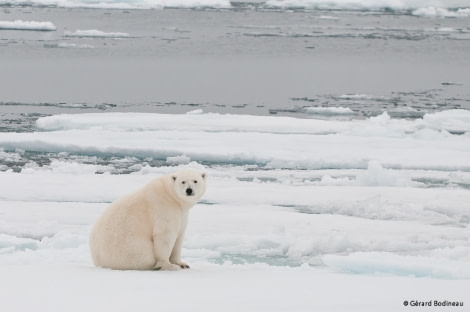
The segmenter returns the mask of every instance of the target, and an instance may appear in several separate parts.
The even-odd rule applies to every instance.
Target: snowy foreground
[[[0,301],[2,311],[403,311],[419,309],[412,302],[422,302],[445,306],[448,311],[470,311],[470,111],[454,110],[426,115],[418,120],[395,120],[385,114],[365,120],[339,120],[208,114],[198,111],[183,115],[137,114],[103,114],[57,115],[38,119],[35,133],[0,133],[0,212]],[[139,272],[106,270],[94,267],[90,259],[87,241],[91,224],[112,200],[141,186],[155,177],[185,167],[204,169],[209,175],[207,194],[191,211],[188,231],[183,248],[183,258],[193,268],[176,272]],[[13,170],[8,166],[13,163],[21,164]],[[454,302],[464,306],[448,307]]]

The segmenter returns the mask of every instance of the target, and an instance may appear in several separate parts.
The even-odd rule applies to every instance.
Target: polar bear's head
[[[206,173],[202,173],[197,171],[191,170],[182,170],[184,171],[179,171],[171,175],[171,180],[174,186],[174,189],[178,197],[185,202],[194,204],[199,200],[204,193],[206,188]]]

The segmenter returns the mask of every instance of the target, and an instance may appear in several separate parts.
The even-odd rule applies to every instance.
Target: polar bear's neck
[[[160,197],[155,199],[155,200],[163,202],[170,205],[171,207],[182,210],[182,212],[186,212],[195,204],[185,200],[179,197],[176,192],[174,188],[170,177],[165,176],[154,180],[147,186],[151,189],[149,191],[156,196]],[[164,190],[164,192],[161,191]]]

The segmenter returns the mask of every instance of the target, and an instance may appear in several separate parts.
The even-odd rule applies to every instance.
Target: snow
[[[38,118],[36,133],[0,132],[0,187],[0,283],[3,307],[9,311],[136,311],[229,311],[233,310],[262,311],[395,311],[403,309],[403,301],[449,300],[469,303],[470,267],[470,111],[454,110],[428,114],[417,120],[393,119],[386,113],[366,119],[332,120],[203,113],[182,114],[114,113],[60,115]],[[142,272],[105,270],[93,267],[88,248],[88,234],[94,221],[113,200],[144,185],[154,177],[187,167],[207,171],[208,177],[207,192],[190,213],[189,226],[183,248],[183,257],[192,269],[176,272]],[[128,174],[117,174],[124,166]]]
[[[353,276],[345,281],[341,275],[321,272],[307,268],[273,268],[260,265],[244,267],[227,264],[222,266],[206,265],[191,270],[175,272],[118,272],[81,267],[65,268],[60,266],[24,267],[18,266],[0,267],[2,278],[11,281],[3,291],[2,306],[14,307],[8,311],[38,311],[38,307],[43,307],[45,311],[102,311],[108,309],[114,311],[157,311],[309,311],[313,310],[328,311],[365,311],[377,309],[384,311],[395,311],[403,309],[403,301],[419,298],[449,298],[454,301],[463,301],[467,298],[466,289],[467,283],[460,281],[439,281],[428,279]],[[53,295],[58,288],[64,290],[60,296]],[[23,283],[25,276],[32,281],[28,283]],[[22,296],[18,295],[17,289],[22,289]],[[358,287],[365,291],[357,292]]]
[[[373,272],[377,273],[410,276],[431,276],[449,278],[447,277],[470,279],[470,267],[467,262],[462,262],[445,259],[431,259],[420,256],[404,256],[396,255],[384,252],[357,252],[347,256],[327,255],[322,259],[329,267],[336,267],[346,271],[360,274]]]
[[[56,26],[51,22],[47,21],[48,22],[26,21],[20,20],[16,20],[14,21],[0,21],[0,30],[19,30],[42,31],[54,31],[56,30]]]

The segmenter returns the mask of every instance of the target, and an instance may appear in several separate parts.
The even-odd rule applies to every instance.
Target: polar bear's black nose
[[[193,194],[193,190],[191,188],[187,188],[189,189],[186,189],[186,194],[189,196]]]

